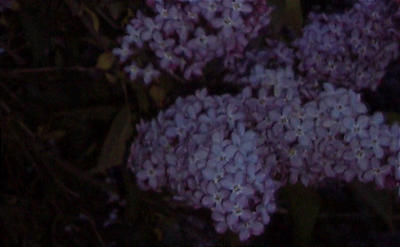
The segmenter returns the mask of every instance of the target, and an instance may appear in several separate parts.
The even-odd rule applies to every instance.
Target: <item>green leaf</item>
[[[108,73],[106,73],[105,76],[107,80],[111,83],[116,83],[118,79],[117,78],[117,77],[112,74]]]
[[[132,136],[133,130],[131,120],[131,115],[130,111],[128,107],[124,107],[116,116],[113,121],[102,148],[98,162],[97,167],[91,170],[92,173],[103,172],[108,169],[112,167],[120,165],[124,162],[124,156],[126,149],[128,139]]]
[[[166,92],[165,89],[162,88],[157,86],[152,86],[150,89],[150,95],[153,100],[157,105],[157,106],[161,107],[163,104],[166,96]]]
[[[107,70],[111,68],[114,62],[115,57],[113,55],[111,52],[103,52],[98,58],[96,67],[103,70]]]
[[[298,35],[301,33],[303,25],[303,17],[301,5],[301,1],[299,0],[286,0],[285,19],[286,25]]]
[[[370,184],[362,184],[358,182],[350,183],[350,187],[356,198],[364,204],[368,206],[385,224],[392,232],[394,229],[393,222],[392,218],[393,212],[392,204],[393,206],[393,200],[390,192],[382,190],[377,190],[376,187]]]
[[[140,110],[141,111],[145,113],[149,113],[150,109],[150,101],[147,94],[145,89],[143,86],[136,83],[131,82],[128,84],[130,87],[134,92],[137,100],[138,106]]]
[[[400,114],[399,114],[395,112],[386,112],[385,115],[386,121],[388,124],[399,123],[400,123]]]
[[[271,14],[271,20],[269,25],[269,29],[271,33],[271,38],[278,39],[280,39],[280,33],[283,26],[285,22],[285,18],[281,18],[285,15],[285,11],[286,5],[285,1],[279,0],[269,0],[269,5],[273,7],[273,10]]]
[[[294,185],[285,186],[282,190],[282,194],[283,198],[288,204],[288,210],[293,222],[293,242],[294,246],[301,247],[311,246],[313,229],[316,222],[317,217],[319,213],[321,202],[319,195],[310,188],[305,188],[303,185],[298,184]]]
[[[109,11],[109,12],[112,17],[112,18],[116,20],[120,15],[123,9],[123,6],[121,2],[115,2],[117,3],[110,4]]]
[[[97,16],[93,11],[86,7],[84,7],[84,9],[90,16],[92,20],[94,30],[97,32],[99,32],[100,24],[99,20]]]

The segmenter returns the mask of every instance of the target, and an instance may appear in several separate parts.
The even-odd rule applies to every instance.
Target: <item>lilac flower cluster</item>
[[[375,89],[383,75],[386,65],[398,55],[398,32],[392,18],[398,8],[391,9],[384,1],[360,0],[352,9],[342,14],[311,14],[312,23],[305,28],[303,37],[293,42],[293,48],[279,41],[268,41],[268,47],[260,51],[248,51],[243,55],[244,61],[224,64],[235,64],[224,79],[245,86],[239,95],[210,96],[203,90],[185,98],[178,98],[175,104],[149,122],[142,121],[137,127],[138,135],[132,145],[128,165],[136,175],[137,183],[142,189],[157,191],[166,188],[175,195],[173,199],[183,201],[195,208],[204,207],[210,209],[216,230],[220,233],[230,230],[238,234],[241,240],[261,234],[276,206],[274,192],[287,183],[301,183],[306,186],[318,185],[328,177],[349,182],[355,179],[365,183],[373,182],[380,188],[400,187],[400,128],[398,124],[386,125],[382,113],[368,115],[366,107],[357,91],[366,88]],[[207,22],[214,38],[223,44],[223,39],[237,34],[234,27],[228,34],[214,25],[215,21],[225,15],[226,3],[248,4],[255,1],[179,1],[178,5],[168,5],[169,1],[154,0],[147,3],[155,9],[165,6],[164,11],[158,10],[160,15],[191,9],[201,21],[188,23],[197,24]],[[172,47],[178,42],[187,44],[196,37],[196,32],[182,39],[173,27],[174,21],[170,20],[162,24],[165,29],[174,31],[159,31]],[[225,45],[222,52],[211,53],[209,58],[202,57],[202,61],[209,61],[223,55],[236,59]],[[218,10],[216,16],[206,17],[204,3],[211,4]],[[165,66],[159,59],[161,67],[172,73],[175,69]],[[132,24],[139,23],[150,18],[139,17]],[[151,47],[155,40],[148,45],[157,55],[161,51]],[[184,60],[193,62],[195,58],[184,55]],[[293,68],[298,65],[300,73],[296,74]],[[192,52],[202,53],[198,47]],[[175,52],[168,46],[165,50]]]
[[[112,51],[123,63],[129,61],[125,68],[131,79],[143,78],[145,84],[149,84],[160,75],[161,70],[171,73],[182,72],[185,79],[191,79],[202,74],[203,67],[213,59],[223,58],[224,67],[233,70],[238,60],[242,58],[245,48],[251,39],[255,38],[260,30],[268,24],[270,10],[264,0],[240,0],[166,1],[154,0],[147,2],[155,16],[147,16],[138,10],[135,18],[126,27],[127,34],[123,38],[121,48],[116,48]],[[145,65],[142,61],[131,61],[130,58],[144,49],[150,50],[156,61],[155,65],[149,62]]]
[[[229,95],[215,96],[208,96],[206,90],[197,91],[196,95],[178,99],[174,105],[166,111],[159,114],[157,118],[148,123],[143,122],[137,126],[138,136],[131,148],[131,154],[128,164],[135,174],[140,188],[158,191],[165,186],[176,195],[174,199],[183,201],[195,208],[204,207],[211,210],[217,233],[222,233],[229,229],[239,234],[241,240],[245,240],[254,235],[262,234],[265,225],[270,221],[269,216],[275,209],[274,193],[281,184],[271,178],[270,173],[272,163],[267,157],[263,146],[260,146],[262,138],[258,132],[251,129],[246,120],[248,115],[240,99],[246,97],[245,93],[235,97]]]
[[[315,184],[327,178],[336,178],[350,182],[354,177],[363,182],[375,181],[379,188],[393,187],[399,169],[395,162],[400,150],[400,138],[398,125],[388,126],[384,124],[384,119],[382,113],[377,113],[372,116],[367,115],[367,108],[361,101],[360,95],[351,90],[342,88],[336,89],[329,83],[324,84],[324,89],[315,98],[310,100],[301,90],[304,84],[293,73],[289,67],[276,70],[267,69],[258,63],[253,68],[247,79],[247,84],[252,86],[256,92],[253,97],[246,100],[244,104],[250,114],[249,118],[256,130],[261,133],[264,138],[263,146],[268,148],[269,152],[275,156],[272,174],[276,175],[291,183],[301,182],[305,185]]]
[[[342,13],[327,15],[323,13],[319,14],[312,13],[309,17],[310,22],[304,29],[303,36],[294,42],[293,44],[297,51],[297,57],[300,61],[298,68],[300,72],[304,74],[306,81],[313,83],[316,81],[328,81],[338,86],[342,86],[358,91],[362,89],[370,89],[375,90],[383,77],[386,66],[399,56],[399,28],[395,23],[395,12],[398,7],[393,1],[377,0],[359,0],[352,9]]]
[[[241,78],[242,78],[249,74],[252,67],[256,64],[260,64],[266,67],[271,69],[275,69],[283,67],[293,67],[295,62],[294,50],[287,45],[283,42],[274,40],[267,39],[266,42],[267,47],[263,49],[248,49],[245,53],[244,57],[241,61],[236,64],[236,69],[232,71],[228,71],[224,78],[224,81],[238,83],[242,82]]]
[[[239,234],[241,240],[247,240],[250,236],[260,234],[265,224],[269,223],[269,214],[275,210],[274,193],[282,184],[300,182],[306,186],[315,185],[327,178],[334,178],[349,182],[356,178],[362,182],[374,182],[379,188],[392,188],[400,184],[400,129],[398,125],[389,126],[384,123],[383,115],[379,113],[369,116],[365,105],[361,102],[360,95],[349,89],[337,88],[327,82],[316,98],[309,100],[300,90],[303,84],[301,78],[297,78],[290,67],[271,70],[260,64],[256,64],[251,69],[246,88],[239,95],[208,96],[205,90],[183,99],[179,98],[174,105],[150,122],[143,122],[137,126],[138,136],[132,145],[129,166],[136,175],[140,188],[160,191],[162,187],[166,187],[176,195],[175,199],[184,201],[195,208],[204,207],[211,209],[216,230],[221,233],[228,229]]]

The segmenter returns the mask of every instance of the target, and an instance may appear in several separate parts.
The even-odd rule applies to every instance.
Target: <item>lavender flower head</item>
[[[144,77],[144,83],[149,84],[157,78],[161,71],[171,73],[181,73],[185,79],[189,80],[202,74],[203,69],[208,62],[218,58],[223,58],[223,67],[232,70],[236,68],[236,63],[243,58],[245,48],[251,39],[257,37],[259,31],[269,23],[269,15],[271,10],[263,0],[237,0],[173,1],[161,1],[155,0],[146,2],[151,9],[152,15],[148,17],[138,10],[135,18],[126,27],[126,34],[122,39],[121,47],[113,50],[114,54],[120,58],[120,62],[127,63],[126,70],[130,70],[132,63],[135,67],[137,63],[132,59],[132,55],[136,55],[144,50],[147,51],[148,60],[157,61],[152,66],[151,74],[132,74],[128,72],[131,80]],[[147,59],[138,67],[139,71],[146,67]]]
[[[400,185],[399,167],[400,135],[399,127],[386,125],[382,114],[367,115],[367,108],[361,101],[360,95],[349,89],[337,88],[327,82],[317,96],[311,100],[304,95],[300,89],[304,83],[294,73],[290,67],[271,70],[260,64],[256,64],[250,70],[250,75],[241,79],[246,86],[240,94],[236,95],[209,96],[205,90],[199,91],[194,95],[177,99],[176,103],[150,122],[142,122],[137,126],[138,136],[132,145],[128,166],[136,175],[137,182],[142,189],[158,191],[165,187],[175,195],[174,199],[181,201],[195,208],[204,207],[211,210],[216,231],[222,233],[229,229],[238,234],[241,240],[245,240],[252,236],[261,234],[265,225],[269,223],[269,216],[276,208],[274,194],[279,187],[287,183],[301,183],[306,186],[317,185],[329,177],[349,182],[355,179],[365,183],[373,182],[380,188],[392,188]]]
[[[290,183],[301,183],[306,186],[319,186],[327,177],[348,182],[356,180],[366,183],[375,183],[378,188],[391,188],[400,187],[400,126],[386,124],[382,113],[369,114],[357,91],[364,88],[376,89],[387,62],[397,57],[398,45],[392,35],[396,31],[390,15],[390,11],[382,2],[361,0],[352,9],[342,14],[311,16],[312,22],[305,29],[303,37],[293,43],[296,53],[285,43],[270,41],[270,46],[280,49],[266,49],[258,53],[249,51],[244,55],[246,59],[235,65],[241,68],[228,74],[224,80],[233,81],[243,86],[242,92],[237,95],[210,96],[205,89],[185,98],[178,98],[173,106],[162,112],[154,119],[137,125],[138,135],[131,147],[128,166],[135,175],[138,185],[145,190],[161,191],[163,187],[174,194],[174,200],[181,201],[195,208],[204,207],[210,209],[216,231],[222,233],[228,230],[237,233],[242,241],[262,233],[276,207],[274,194],[283,185]],[[212,37],[213,42],[223,42],[240,29],[235,26],[254,21],[248,14],[254,11],[253,1],[181,1],[173,6],[167,1],[154,1],[147,2],[160,13],[154,20],[139,14],[132,23],[137,29],[146,18],[147,22],[173,16],[162,22],[163,30],[135,41],[135,34],[131,37],[136,47],[145,46],[154,51],[160,66],[175,72],[169,65],[169,56],[181,51],[185,58],[197,54],[181,66],[190,76],[195,72],[200,74],[202,66],[198,64],[187,72],[187,63],[199,56],[208,62],[209,53],[197,48],[196,42],[203,40],[189,37]],[[196,13],[185,18],[193,18],[192,34],[176,33],[174,17],[182,9]],[[145,70],[156,70],[157,65],[148,67],[144,70],[133,62],[127,70],[133,80],[143,75]],[[194,25],[199,19],[206,20],[219,34],[213,33]],[[217,46],[212,59],[228,54],[232,51],[227,45],[221,50]],[[123,46],[117,53],[124,59],[129,57],[130,48]],[[227,27],[227,20],[236,17],[237,24]],[[293,67],[297,64],[295,56],[300,60],[298,66],[299,74]],[[379,31],[377,24],[388,28]],[[146,83],[150,83],[153,78],[148,76]],[[381,59],[368,59],[370,55]],[[167,55],[164,48],[171,50]],[[370,71],[375,74],[366,76]]]
[[[165,112],[161,112],[157,118],[147,123],[143,122],[137,126],[138,136],[132,145],[128,166],[136,175],[137,182],[142,189],[160,191],[163,186],[175,194],[174,200],[183,201],[195,208],[204,207],[211,210],[216,232],[223,233],[228,229],[239,234],[241,240],[245,240],[254,235],[262,234],[265,225],[270,221],[269,215],[275,210],[274,192],[279,188],[280,183],[271,178],[270,173],[273,162],[263,158],[265,155],[260,134],[248,126],[245,109],[238,98],[245,97],[244,93],[235,97],[227,95],[217,96],[208,96],[206,90],[197,91],[196,95],[178,99],[176,103]]]
[[[358,91],[362,89],[368,89],[375,90],[383,77],[387,65],[398,57],[399,53],[399,27],[395,22],[395,10],[399,8],[397,4],[392,1],[362,0],[358,0],[353,8],[343,13],[327,15],[323,13],[319,14],[313,13],[310,14],[310,22],[304,29],[302,37],[296,40],[293,44],[297,51],[297,56],[300,61],[298,68],[301,73],[305,76],[307,82],[312,83],[316,81],[328,81],[338,86],[343,86]]]

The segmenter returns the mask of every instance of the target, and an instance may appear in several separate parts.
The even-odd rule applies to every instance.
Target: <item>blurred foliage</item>
[[[226,246],[258,245],[283,246],[339,246],[360,246],[364,243],[383,243],[381,238],[344,239],[339,235],[355,232],[388,233],[388,227],[395,233],[398,228],[395,219],[399,211],[393,199],[387,199],[391,194],[383,196],[379,193],[359,185],[351,192],[359,195],[356,200],[346,194],[349,188],[343,187],[331,193],[309,190],[297,186],[285,188],[279,204],[285,206],[273,216],[265,234],[246,243],[240,243],[237,236],[231,234],[219,235],[214,232],[209,213],[204,210],[193,210],[176,203],[171,203],[173,196],[165,192],[159,194],[140,191],[135,184],[135,177],[123,167],[128,155],[129,146],[135,135],[135,125],[141,119],[150,119],[174,102],[177,97],[193,93],[196,89],[207,86],[212,94],[237,93],[240,89],[229,84],[214,83],[222,78],[220,68],[213,64],[205,69],[210,76],[184,85],[178,80],[166,75],[161,77],[157,85],[147,87],[129,81],[117,61],[111,54],[111,50],[116,47],[126,25],[138,9],[143,9],[145,5],[143,0],[45,0],[41,1],[18,0],[11,10],[0,13],[0,47],[6,49],[0,58],[0,246],[181,246],[187,243]],[[277,7],[272,22],[271,35],[282,40],[288,40],[287,30],[299,35],[305,14],[304,9],[310,1],[289,1],[270,1]],[[365,225],[348,231],[344,228],[337,229],[338,219],[348,226],[358,225],[360,213]],[[111,226],[103,226],[110,214],[117,207],[117,217]],[[109,195],[120,195],[125,204],[110,202]],[[294,233],[293,242],[287,236],[290,231]],[[369,205],[370,212],[364,212],[365,204]],[[345,213],[347,222],[339,217]],[[332,189],[332,185],[326,185],[325,190]],[[281,18],[292,14],[295,18]],[[351,245],[353,240],[360,245]]]
[[[290,185],[283,188],[280,193],[283,195],[284,200],[288,203],[288,207],[289,211],[292,221],[293,231],[292,229],[293,239],[293,245],[297,247],[303,247],[310,246],[312,241],[312,232],[318,216],[321,204],[319,195],[310,188],[306,188],[299,184],[294,185]]]
[[[286,0],[285,17],[285,21],[286,25],[290,28],[298,35],[300,34],[303,26],[303,20],[301,6],[301,1],[299,0]]]
[[[123,165],[124,161],[124,154],[127,152],[125,147],[128,140],[132,135],[133,130],[131,120],[132,119],[129,107],[124,107],[116,116],[112,123],[109,133],[107,135],[101,150],[98,162],[96,167],[90,171],[95,172],[104,172],[113,167]]]

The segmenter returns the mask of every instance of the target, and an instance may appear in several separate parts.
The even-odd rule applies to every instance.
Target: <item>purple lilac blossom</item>
[[[310,23],[304,27],[303,36],[293,42],[297,57],[300,61],[298,69],[304,76],[307,83],[320,82],[328,82],[358,91],[362,89],[367,89],[376,90],[380,82],[384,75],[385,69],[390,62],[396,59],[399,55],[399,26],[395,24],[395,10],[399,8],[397,4],[392,1],[384,1],[358,0],[352,9],[348,10],[343,13],[339,13],[327,15],[323,13],[311,13],[309,17]]]
[[[236,83],[240,81],[242,77],[249,74],[250,68],[256,64],[261,64],[265,66],[270,69],[276,69],[282,67],[293,67],[295,60],[294,51],[289,46],[282,42],[268,39],[266,41],[266,48],[262,49],[250,49],[246,50],[243,58],[240,62],[236,63],[236,66],[234,70],[230,70],[225,76],[224,81],[228,81]]]
[[[121,47],[113,50],[114,54],[119,57],[121,63],[125,63],[128,68],[131,63],[136,64],[132,55],[143,49],[150,52],[155,61],[152,76],[145,77],[145,84],[150,84],[153,79],[160,75],[160,69],[172,74],[177,73],[182,74],[185,79],[189,80],[201,75],[207,63],[217,58],[222,58],[224,67],[229,70],[235,70],[239,65],[249,41],[258,36],[259,30],[269,24],[269,15],[271,11],[264,0],[247,0],[179,1],[163,1],[154,0],[146,2],[154,16],[147,16],[138,10],[135,18],[130,21],[126,28],[126,34],[122,39]],[[145,74],[134,76],[130,75],[131,80],[142,78]]]
[[[138,136],[132,145],[128,166],[136,175],[137,182],[141,189],[159,191],[165,187],[174,194],[174,198],[196,208],[204,207],[210,209],[217,233],[223,233],[229,230],[237,233],[242,241],[262,233],[276,207],[274,193],[285,183],[301,183],[306,186],[314,186],[329,178],[350,182],[356,179],[365,183],[374,182],[378,188],[400,187],[400,127],[396,124],[388,126],[382,113],[368,115],[366,106],[355,91],[379,83],[379,78],[365,76],[364,72],[378,68],[383,72],[384,66],[366,65],[359,67],[357,55],[339,64],[336,56],[348,48],[336,45],[343,35],[350,35],[352,45],[356,45],[358,54],[367,58],[368,49],[360,49],[367,36],[372,36],[378,31],[368,22],[362,30],[354,28],[349,32],[342,31],[352,25],[346,24],[351,18],[360,26],[365,14],[376,21],[384,17],[377,12],[370,13],[363,8],[374,6],[383,7],[374,1],[361,1],[352,10],[341,15],[311,17],[320,21],[313,22],[306,28],[309,33],[294,43],[305,48],[299,69],[304,74],[300,66],[309,66],[308,74],[303,77],[293,71],[295,61],[293,50],[283,43],[270,41],[271,46],[281,48],[245,53],[245,60],[237,64],[240,68],[226,77],[227,81],[235,81],[245,87],[239,95],[209,96],[206,90],[197,91],[195,95],[177,99],[175,104],[165,111],[159,113],[158,117],[149,122],[142,122],[137,125]],[[203,5],[204,18],[215,18],[215,12],[223,7],[207,1],[201,1],[197,10]],[[204,44],[205,34],[204,29],[196,29],[193,43]],[[366,83],[359,86],[350,75],[339,74],[349,68]],[[321,29],[338,36],[336,40],[318,36]],[[384,42],[380,52],[387,52],[394,47],[391,42]],[[319,70],[323,61],[327,61],[329,71]],[[339,19],[344,19],[341,26],[334,25]],[[184,47],[180,47],[179,52],[186,54]],[[319,87],[318,82],[329,81]],[[155,6],[163,1],[152,1]],[[336,75],[328,74],[333,71],[339,71]],[[316,50],[311,51],[312,46],[320,47]],[[226,0],[224,6],[232,3]],[[202,71],[200,65],[196,71]]]
[[[138,136],[132,145],[128,166],[136,175],[137,182],[141,189],[159,191],[164,187],[174,193],[174,200],[183,201],[195,208],[205,207],[211,210],[216,231],[220,233],[230,230],[238,234],[243,241],[254,235],[261,234],[265,225],[269,223],[269,215],[275,211],[274,192],[285,183],[301,183],[306,186],[317,185],[326,178],[333,178],[349,182],[356,179],[362,182],[373,182],[380,188],[388,188],[400,185],[399,158],[399,131],[397,125],[390,126],[386,125],[382,113],[367,115],[367,109],[361,101],[361,96],[350,89],[336,88],[331,84],[325,83],[322,90],[315,99],[310,100],[302,96],[299,89],[303,83],[289,67],[271,70],[260,64],[255,64],[247,78],[246,88],[237,96],[224,95],[220,96],[209,96],[205,89],[185,98],[178,98],[175,104],[165,111],[159,113],[158,117],[147,123],[143,122],[137,125]]]
[[[176,103],[150,122],[142,122],[137,125],[138,136],[132,145],[128,166],[136,175],[137,182],[141,189],[159,191],[164,187],[174,193],[174,200],[183,201],[195,208],[205,207],[211,210],[216,231],[220,233],[230,230],[238,234],[242,241],[262,233],[265,225],[269,223],[269,216],[275,209],[274,192],[285,183],[301,183],[306,186],[315,185],[327,178],[334,178],[348,182],[357,179],[362,182],[374,182],[380,188],[390,187],[389,181],[398,181],[394,184],[399,186],[399,143],[398,128],[386,125],[382,114],[367,115],[367,108],[362,104],[360,95],[349,89],[335,88],[332,84],[326,83],[323,89],[313,101],[303,97],[298,89],[304,84],[293,73],[289,67],[273,70],[266,69],[262,64],[255,64],[246,80],[251,80],[240,95],[209,96],[205,90],[197,91],[195,95],[177,99]],[[265,104],[267,98],[269,103]]]
[[[271,174],[279,175],[281,182],[302,183],[306,185],[316,184],[328,177],[349,181],[356,178],[363,182],[375,181],[378,187],[388,187],[387,181],[392,180],[397,171],[396,156],[400,150],[399,131],[397,125],[391,126],[386,125],[382,113],[376,113],[371,116],[367,115],[367,108],[361,101],[360,95],[349,89],[336,88],[331,84],[325,83],[323,89],[316,97],[311,100],[303,95],[300,89],[304,84],[301,77],[295,77],[290,67],[271,70],[260,64],[255,64],[250,70],[250,75],[241,79],[241,82],[252,87],[252,97],[247,97],[244,101],[244,105],[249,109],[247,117],[256,131],[262,133],[263,149],[268,150],[279,157],[276,161],[276,165],[272,166]],[[388,167],[388,162],[393,165]]]
[[[160,191],[163,186],[175,194],[175,200],[183,201],[195,208],[205,207],[211,210],[216,230],[221,233],[230,230],[239,234],[241,240],[245,240],[254,235],[262,234],[265,224],[269,223],[269,216],[275,209],[273,193],[280,187],[280,183],[274,180],[270,175],[272,162],[268,159],[263,159],[266,151],[260,146],[262,142],[258,131],[250,130],[246,117],[246,108],[234,97],[229,95],[215,96],[210,96],[203,89],[192,96],[178,99],[175,105],[166,111],[160,113],[157,118],[148,123],[142,122],[137,126],[138,136],[131,147],[131,154],[129,160],[129,167],[136,175],[137,183],[142,189]]]

